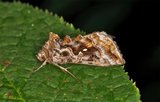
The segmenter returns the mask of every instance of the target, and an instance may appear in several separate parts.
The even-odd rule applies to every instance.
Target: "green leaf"
[[[71,64],[67,64],[62,66],[69,67],[69,69],[79,80],[72,78],[69,74],[64,72],[55,66],[50,64],[48,64],[38,71],[33,74],[33,69],[38,68],[42,63],[37,60],[36,55],[43,45],[48,38],[48,33],[52,31],[53,32],[58,33],[62,37],[67,34],[73,37],[80,33],[84,34],[84,33],[74,28],[73,25],[65,22],[62,17],[58,17],[57,15],[53,15],[46,11],[44,13],[43,11],[28,5],[15,2],[13,3],[0,3],[0,66],[0,101],[17,102],[37,102],[41,101],[46,102],[60,102],[64,101],[71,102],[140,102],[140,97],[139,90],[132,81],[130,81],[128,76],[126,72],[124,71],[123,66],[105,67],[98,67],[85,65]]]

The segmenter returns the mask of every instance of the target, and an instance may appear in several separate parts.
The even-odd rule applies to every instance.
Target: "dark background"
[[[141,95],[141,100],[144,102],[160,102],[160,44],[160,15],[159,17],[160,11],[160,2],[153,0],[95,0],[20,0],[23,2],[27,2],[34,6],[38,6],[39,8],[46,9],[54,13],[56,13],[60,16],[63,16],[66,21],[72,23],[75,27],[80,29],[88,33],[95,31],[105,31],[110,34],[114,36],[126,60],[125,70],[127,71],[131,79],[135,81],[138,88],[139,88]],[[4,1],[14,1],[12,0],[1,0]]]

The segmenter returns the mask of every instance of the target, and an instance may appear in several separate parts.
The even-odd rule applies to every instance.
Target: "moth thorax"
[[[58,35],[52,32],[50,32],[49,35],[49,40],[55,40],[60,39]]]

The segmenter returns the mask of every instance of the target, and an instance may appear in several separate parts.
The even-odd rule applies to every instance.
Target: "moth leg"
[[[66,72],[76,79],[77,79],[77,77],[65,68],[55,63],[53,63],[54,65],[58,67],[62,70]]]
[[[42,68],[42,67],[46,65],[47,61],[47,59],[41,64],[42,65],[33,71],[36,72]]]

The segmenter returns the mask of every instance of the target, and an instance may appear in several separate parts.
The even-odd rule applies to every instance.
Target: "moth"
[[[52,64],[59,67],[62,70],[68,73],[72,76],[75,77],[68,69],[61,66],[61,64],[71,63],[76,64],[82,64],[100,66],[106,66],[121,65],[125,64],[125,61],[115,41],[113,41],[112,37],[106,33],[102,31],[103,32],[94,32],[90,34],[82,36],[83,35],[78,35],[78,36],[74,38],[70,38],[70,36],[66,35],[63,40],[56,34],[52,32],[49,33],[49,37],[48,41],[44,44],[42,48],[37,55],[37,59],[43,63],[40,67],[36,69],[36,71],[48,63]]]

